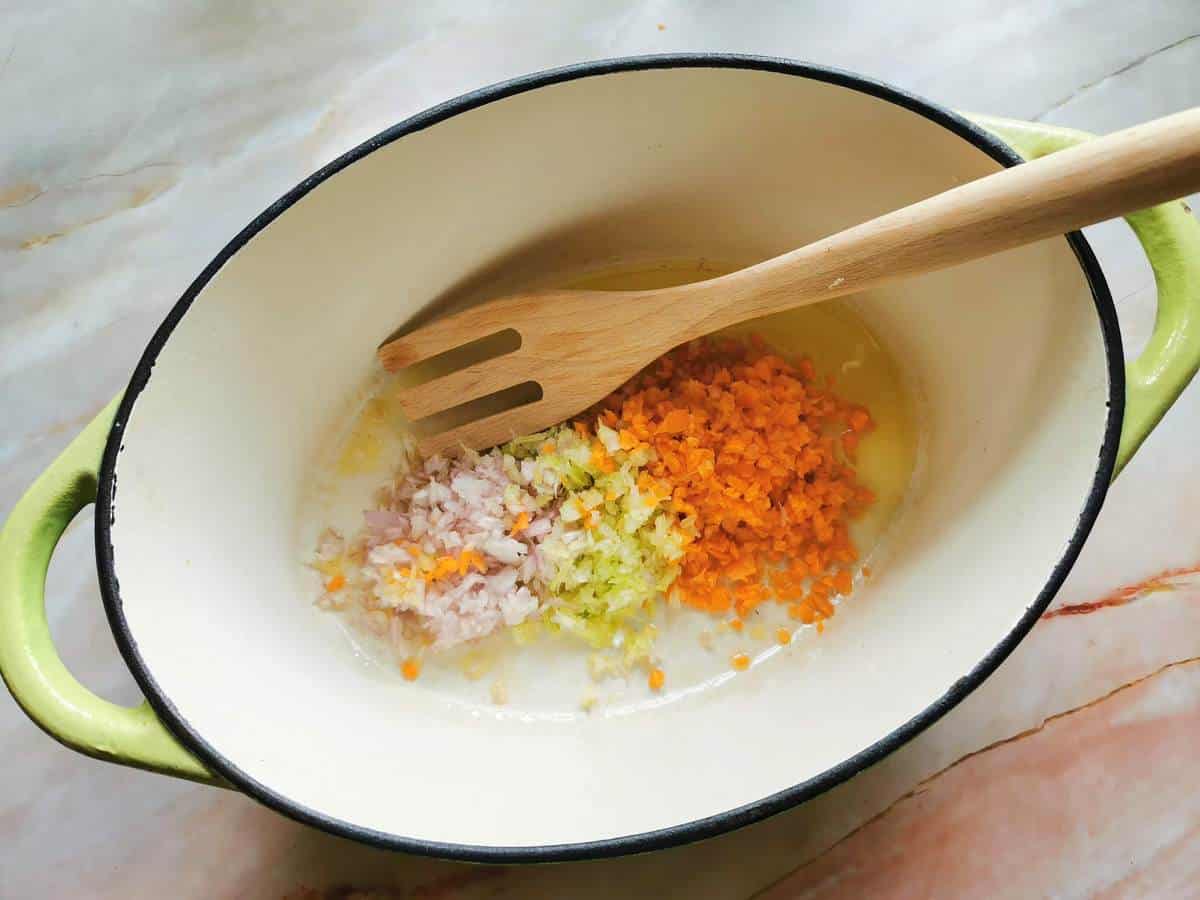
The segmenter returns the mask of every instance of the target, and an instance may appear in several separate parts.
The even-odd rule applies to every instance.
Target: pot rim
[[[778,57],[704,52],[644,55],[596,60],[546,70],[500,82],[447,100],[388,128],[331,161],[279,198],[227,243],[175,303],[151,339],[132,374],[109,433],[99,474],[95,535],[98,576],[106,614],[121,655],[154,711],[187,749],[239,790],[287,817],[335,835],[382,848],[444,858],[493,863],[548,862],[599,858],[656,850],[707,838],[765,819],[823,793],[884,758],[944,716],[976,688],[1003,662],[1047,608],[1073,565],[1099,513],[1114,471],[1124,413],[1125,379],[1122,344],[1115,309],[1107,283],[1091,248],[1079,231],[1066,235],[1093,295],[1105,350],[1109,384],[1108,413],[1094,478],[1071,538],[1041,591],[1016,624],[980,662],[921,712],[861,751],[816,776],[761,799],[696,820],[646,832],[582,842],[523,846],[476,845],[424,840],[366,828],[330,816],[283,796],[245,773],[211,746],[174,707],[144,662],[125,617],[114,565],[112,526],[115,520],[116,468],[126,425],[137,399],[146,386],[158,354],[190,306],[221,267],[254,236],[314,188],[377,149],[464,112],[535,89],[584,78],[622,72],[680,68],[755,70],[799,77],[847,88],[891,103],[923,117],[972,144],[1006,167],[1023,161],[1007,143],[949,109],[878,80],[835,68]]]

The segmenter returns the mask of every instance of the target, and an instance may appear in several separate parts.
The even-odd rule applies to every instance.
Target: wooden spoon
[[[926,273],[1043,239],[1200,190],[1200,112],[1200,107],[1141,125],[981,178],[745,269],[702,282],[642,291],[543,291],[506,296],[442,318],[383,344],[377,355],[391,373],[499,332],[517,332],[521,344],[514,350],[402,390],[399,403],[417,424],[421,449],[427,453],[463,445],[479,449],[554,425],[594,404],[662,354],[686,341],[746,320],[867,289],[899,278]],[[436,424],[454,415],[419,421],[519,384],[537,394],[541,398],[439,431]]]

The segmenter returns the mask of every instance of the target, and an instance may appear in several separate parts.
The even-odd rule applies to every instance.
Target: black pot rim
[[[215,750],[171,703],[144,662],[124,615],[114,563],[111,533],[115,513],[116,467],[126,424],[136,401],[149,380],[157,356],[181,318],[217,271],[250,239],[319,184],[380,147],[471,109],[534,89],[583,78],[627,71],[676,68],[748,69],[796,76],[848,88],[895,104],[940,125],[1009,167],[1022,160],[1006,143],[948,109],[887,84],[838,69],[781,58],[721,53],[680,53],[597,60],[536,73],[495,84],[439,104],[381,132],[318,170],[266,209],[226,245],[180,297],[153,336],[134,371],[113,422],[103,456],[99,479],[95,534],[98,575],[106,613],[121,655],[157,715],[183,744],[209,768],[248,795],[285,816],[327,832],[378,847],[443,858],[495,863],[567,861],[650,851],[714,836],[782,812],[835,786],[882,759],[942,717],[987,678],[1025,636],[1050,603],[1076,559],[1099,512],[1114,471],[1125,397],[1123,353],[1115,309],[1105,280],[1091,248],[1077,231],[1066,236],[1092,290],[1106,352],[1109,384],[1108,417],[1094,478],[1071,539],[1040,593],[1011,631],[969,672],[926,709],[867,748],[817,776],[759,800],[697,820],[647,832],[593,841],[535,846],[472,845],[422,840],[361,827],[300,804],[256,781]]]

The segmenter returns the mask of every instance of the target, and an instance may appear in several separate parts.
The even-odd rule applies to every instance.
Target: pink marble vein
[[[1048,723],[1042,730],[966,759],[809,864],[759,896],[761,900],[831,900],[866,897],[893,900],[939,897],[972,898],[1023,898],[1049,895],[1075,897],[1200,897],[1200,792],[1194,789],[1195,754],[1200,746],[1200,661],[1177,664],[1087,708]]]

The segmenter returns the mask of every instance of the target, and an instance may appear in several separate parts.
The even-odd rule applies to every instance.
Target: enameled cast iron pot
[[[504,861],[580,858],[646,850],[719,833],[797,804],[869,766],[942,716],[999,665],[1050,602],[1092,527],[1109,483],[1193,375],[1200,357],[1200,227],[1179,202],[1129,217],[1152,262],[1160,293],[1156,330],[1142,357],[1126,366],[1110,293],[1088,245],[1077,233],[857,297],[851,303],[905,366],[921,394],[926,474],[892,531],[890,562],[844,610],[802,666],[765,664],[717,690],[633,715],[553,722],[458,715],[331,652],[309,609],[313,586],[295,546],[300,493],[321,431],[370,370],[377,342],[461,279],[529,247],[587,247],[578,262],[627,255],[745,260],[776,254],[965,181],[1088,138],[1083,133],[1009,121],[967,118],[878,82],[821,67],[767,58],[685,55],[596,62],[517,79],[452,100],[387,130],[310,176],[237,235],[185,292],[150,342],[123,395],[106,407],[17,503],[0,538],[0,670],[23,710],[55,738],[91,756],[236,788],[301,821],[376,845],[450,857]],[[130,710],[94,697],[62,665],[49,638],[43,603],[45,572],[56,542],[75,513],[94,500],[98,574],[112,632],[148,703]]]

